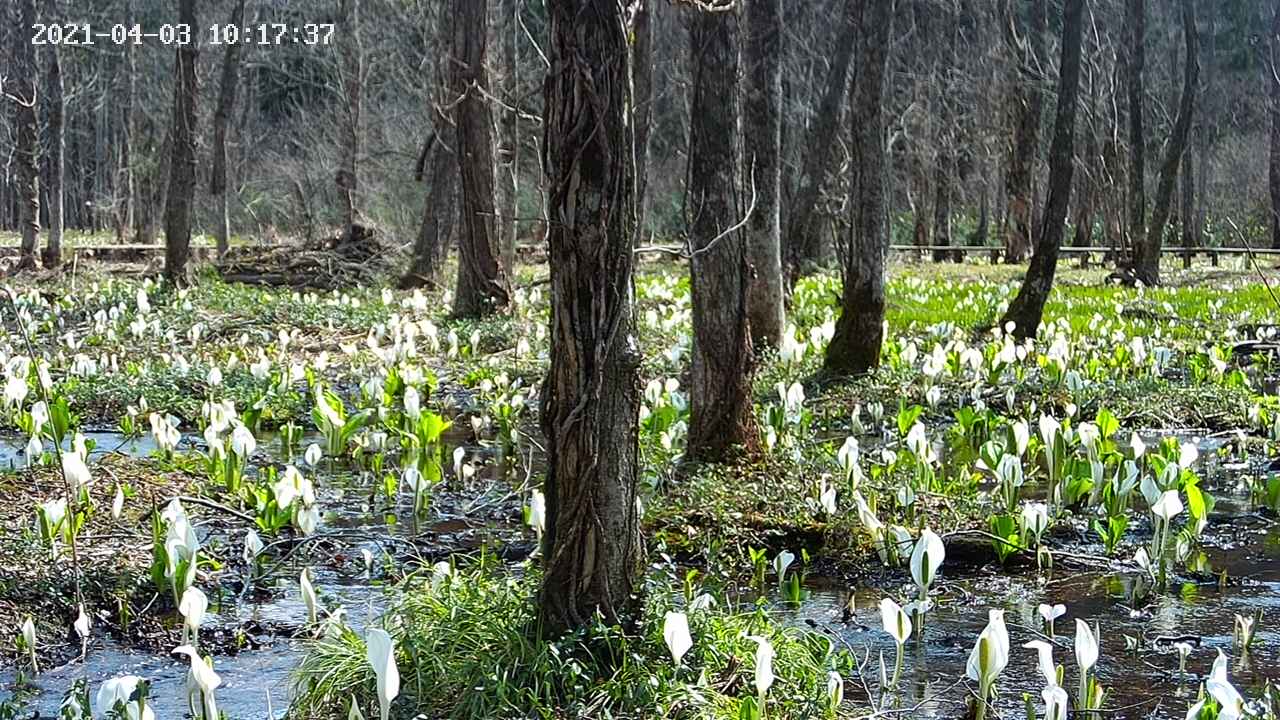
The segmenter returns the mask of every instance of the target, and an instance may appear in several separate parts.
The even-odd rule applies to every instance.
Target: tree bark
[[[339,169],[335,179],[342,199],[344,233],[352,233],[360,217],[359,184],[359,163],[361,151],[360,132],[363,110],[364,56],[360,33],[361,15],[361,0],[341,0],[340,14],[344,22],[344,38],[340,40],[342,64],[341,72],[345,102],[341,121],[342,149]]]
[[[1034,208],[1033,175],[1038,153],[1043,97],[1040,87],[1039,64],[1048,55],[1045,49],[1046,17],[1045,0],[1031,0],[1026,6],[1027,17],[1019,23],[1020,13],[1006,3],[1005,41],[1010,53],[1018,58],[1018,69],[1012,94],[1011,121],[1013,132],[1006,183],[1009,206],[1004,258],[1007,263],[1021,262],[1027,258],[1033,246]],[[1026,29],[1021,38],[1017,30],[1020,24]]]
[[[16,147],[18,212],[21,240],[18,270],[31,269],[37,267],[36,252],[40,225],[39,164],[39,143],[36,114],[37,102],[37,72],[33,46],[23,29],[14,40],[16,76],[14,81],[13,100],[16,104]],[[35,0],[21,0],[19,11],[21,28],[28,29],[36,22]]]
[[[648,179],[650,164],[650,135],[654,119],[654,100],[653,91],[654,69],[653,49],[654,33],[654,15],[659,5],[657,0],[642,0],[636,10],[633,22],[632,69],[632,80],[634,96],[633,122],[635,126],[636,170],[637,241],[641,243],[648,230],[648,215],[651,202],[648,192]]]
[[[54,44],[47,47],[48,59],[47,91],[48,95],[48,139],[49,155],[47,159],[48,176],[46,187],[48,222],[47,242],[43,255],[43,263],[46,268],[60,267],[62,256],[61,251],[64,227],[65,157],[65,91],[59,47]],[[56,3],[51,0],[48,4],[49,15],[48,22],[60,22],[62,18],[57,12]]]
[[[495,102],[496,164],[495,200],[496,204],[496,223],[502,268],[509,278],[514,276],[516,256],[519,179],[518,169],[519,143],[519,114]],[[516,43],[517,21],[520,0],[499,0],[497,10],[498,17],[494,25],[499,38],[498,45],[501,51],[501,63],[498,74],[501,80],[503,104],[513,107],[519,106],[519,74],[518,47]]]
[[[423,220],[415,243],[409,269],[400,280],[399,286],[404,290],[438,284],[441,267],[448,254],[458,217],[456,181],[457,161],[449,144],[452,126],[449,92],[450,74],[446,51],[452,41],[451,17],[448,8],[442,8],[435,17],[434,90],[430,110],[434,131],[426,145],[415,172],[415,180],[427,183]]]
[[[196,179],[195,139],[196,135],[196,94],[197,90],[196,65],[198,57],[197,38],[196,0],[178,0],[179,22],[193,29],[191,41],[177,46],[175,54],[175,75],[170,164],[164,223],[165,229],[166,260],[164,270],[165,279],[172,284],[181,286],[189,283],[189,260],[192,229],[191,217]]]
[[[723,459],[738,448],[754,450],[758,442],[751,395],[754,360],[747,308],[750,270],[746,242],[738,225],[745,210],[741,195],[738,65],[739,20],[737,8],[722,12],[693,11],[690,26],[693,74],[688,162],[687,208],[692,248],[691,267],[693,340],[691,411],[688,454],[691,459],[714,461]]]
[[[885,142],[885,104],[886,76],[894,13],[894,0],[868,0],[862,7],[860,74],[850,113],[857,171],[855,201],[849,203],[851,213],[849,251],[846,258],[840,315],[826,353],[824,366],[827,371],[842,375],[860,375],[879,365],[884,333],[885,301],[885,259],[888,249],[885,182],[886,153]]]
[[[225,255],[229,246],[230,224],[227,189],[227,166],[228,162],[227,131],[231,113],[235,104],[239,75],[240,43],[226,43],[221,71],[219,95],[214,116],[212,172],[210,182],[210,192],[214,199],[217,215],[215,222],[215,234],[218,257]],[[244,26],[246,0],[237,0],[228,23],[235,26]]]
[[[597,612],[610,624],[627,620],[636,606],[642,547],[636,500],[638,473],[639,352],[636,348],[632,275],[636,220],[634,127],[627,116],[632,106],[628,38],[624,5],[613,0],[548,0],[551,66],[545,85],[544,157],[553,222],[548,227],[552,297],[551,360],[540,419],[547,439],[546,530],[543,539],[543,575],[539,598],[539,620],[544,636],[557,636],[590,623]]]
[[[825,88],[803,154],[797,187],[787,218],[784,247],[788,290],[793,289],[798,279],[812,270],[822,256],[821,240],[822,224],[816,210],[823,183],[837,153],[832,152],[837,130],[841,125],[842,108],[850,83],[850,69],[858,30],[857,25],[861,4],[858,0],[845,0],[836,41],[836,49],[827,75]]]
[[[1136,249],[1146,236],[1145,158],[1144,105],[1145,94],[1144,77],[1145,55],[1145,0],[1127,0],[1125,25],[1128,44],[1128,85],[1130,162],[1129,171],[1129,247]]]
[[[128,42],[123,50],[125,57],[125,71],[121,80],[124,86],[122,94],[124,98],[121,109],[119,144],[119,165],[117,171],[116,200],[118,204],[116,222],[116,242],[123,244],[134,230],[136,202],[132,151],[135,126],[134,108],[135,104],[137,75],[136,68],[136,48]],[[133,18],[133,0],[125,0],[125,17]]]
[[[754,349],[776,348],[784,326],[780,228],[782,94],[781,71],[782,0],[748,0],[746,5],[747,19],[745,117],[745,146],[750,149],[743,161],[747,182],[755,188],[756,204],[744,230],[751,272],[748,282],[747,310]]]
[[[1187,145],[1194,112],[1199,70],[1197,33],[1194,0],[1181,0],[1181,10],[1186,52],[1184,64],[1184,82],[1177,116],[1161,167],[1150,225],[1144,242],[1139,245],[1134,269],[1137,279],[1150,287],[1159,284],[1159,264],[1164,235],[1172,208],[1174,191],[1180,163]]]
[[[1059,252],[1064,234],[1074,170],[1074,134],[1080,73],[1084,0],[1066,0],[1063,11],[1062,48],[1058,95],[1053,138],[1050,151],[1050,170],[1048,195],[1042,226],[1027,274],[1017,294],[1001,321],[1001,325],[1014,322],[1013,334],[1020,338],[1034,338],[1043,317],[1043,308],[1053,284]]]
[[[495,221],[494,167],[491,112],[485,96],[489,83],[485,60],[487,49],[487,8],[490,0],[453,0],[453,18],[454,30],[452,55],[451,92],[455,99],[456,151],[460,172],[462,234],[459,247],[459,266],[453,311],[458,317],[481,317],[507,306],[511,297],[508,281],[499,261],[497,225]]]
[[[1270,117],[1269,186],[1271,209],[1272,248],[1280,249],[1280,74],[1280,62],[1276,59],[1280,51],[1280,3],[1277,3],[1273,16],[1272,29],[1268,43],[1269,59],[1266,70],[1268,94],[1270,102],[1269,113]],[[1202,173],[1205,171],[1202,164]]]

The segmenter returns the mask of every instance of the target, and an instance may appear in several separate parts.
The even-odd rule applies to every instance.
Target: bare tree
[[[20,31],[14,38],[14,66],[17,78],[9,78],[14,89],[9,94],[10,100],[15,103],[16,145],[18,214],[21,237],[20,255],[17,270],[30,269],[37,267],[36,252],[40,225],[39,166],[39,143],[36,114],[37,104],[37,72],[33,45]],[[31,28],[36,21],[35,0],[21,0],[18,10],[21,28]]]
[[[787,219],[785,237],[786,270],[788,287],[792,289],[800,276],[811,269],[822,255],[820,219],[816,211],[823,184],[837,154],[831,150],[835,144],[837,131],[841,126],[841,111],[848,91],[851,61],[854,53],[858,19],[861,8],[860,0],[844,0],[836,36],[837,47],[828,71],[822,96],[805,145],[796,189]]]
[[[720,460],[737,448],[753,449],[758,442],[751,393],[754,363],[747,307],[750,270],[745,242],[740,229],[747,209],[742,201],[740,171],[739,20],[737,7],[713,11],[697,7],[689,18],[693,78],[687,178],[687,208],[692,249],[691,268],[693,341],[691,411],[688,453],[693,459]]]
[[[213,156],[210,192],[214,199],[216,210],[215,233],[218,257],[223,256],[229,248],[230,224],[227,190],[227,166],[228,162],[227,139],[228,124],[235,104],[239,77],[239,63],[241,51],[241,42],[226,43],[221,71],[219,95],[213,121]],[[237,0],[228,22],[233,26],[243,26],[245,17],[245,0]]]
[[[192,227],[191,215],[196,181],[196,145],[197,41],[194,28],[198,28],[195,5],[197,0],[178,0],[179,22],[194,30],[190,42],[177,45],[175,56],[174,98],[171,135],[172,144],[164,222],[166,251],[164,274],[167,281],[178,286],[189,283],[189,262]]]
[[[360,216],[359,201],[357,195],[359,188],[359,161],[361,153],[361,125],[363,110],[365,65],[363,48],[361,40],[361,0],[341,0],[340,13],[344,21],[343,38],[340,42],[342,83],[345,102],[342,115],[342,143],[341,162],[336,178],[343,202],[343,212],[344,232],[354,235],[354,228]]]
[[[885,144],[885,117],[886,73],[893,30],[894,0],[869,0],[863,4],[860,26],[861,43],[860,76],[851,105],[850,128],[853,138],[857,176],[852,182],[855,195],[850,205],[851,213],[849,251],[846,255],[840,315],[826,353],[824,367],[829,372],[842,375],[862,374],[879,365],[884,332],[885,302],[885,258],[888,250],[887,205],[885,178],[887,155]]]
[[[1179,167],[1187,145],[1194,112],[1199,70],[1199,53],[1194,0],[1181,0],[1181,9],[1186,51],[1184,63],[1184,81],[1178,112],[1172,133],[1168,141],[1159,176],[1151,220],[1144,241],[1136,244],[1135,265],[1134,269],[1137,279],[1149,286],[1159,284],[1159,264],[1165,230],[1169,219]]]
[[[545,86],[544,158],[553,223],[548,228],[552,297],[551,360],[540,419],[548,441],[548,473],[545,481],[546,531],[543,540],[544,570],[539,598],[541,630],[552,636],[587,625],[597,613],[614,624],[633,610],[643,552],[636,501],[638,470],[639,355],[634,343],[633,256],[637,217],[634,127],[627,115],[632,105],[628,36],[624,5],[614,0],[548,0],[551,65]]]
[[[1032,178],[1038,152],[1043,96],[1040,86],[1039,64],[1045,59],[1045,0],[1032,0],[1026,3],[1004,0],[1005,41],[1010,53],[1017,58],[1017,75],[1011,95],[1010,119],[1013,129],[1006,183],[1009,206],[1004,258],[1006,262],[1021,262],[1027,258],[1035,240],[1032,236],[1034,199]],[[1025,6],[1025,19],[1017,8]]]
[[[1066,0],[1063,10],[1061,54],[1057,105],[1052,143],[1049,156],[1050,167],[1048,194],[1044,216],[1028,271],[1018,292],[1002,318],[1001,324],[1014,323],[1014,335],[1023,338],[1035,338],[1042,319],[1044,305],[1051,290],[1064,233],[1075,163],[1074,137],[1081,62],[1084,0]]]
[[[510,296],[507,276],[499,262],[495,216],[493,129],[488,98],[488,74],[485,61],[487,46],[487,8],[490,0],[453,0],[453,38],[451,83],[456,127],[456,151],[461,181],[461,217],[462,233],[459,243],[459,268],[453,309],[456,316],[480,317],[508,305]]]
[[[47,117],[48,145],[46,194],[49,226],[46,246],[43,255],[43,263],[46,268],[57,268],[61,263],[62,257],[61,250],[64,228],[65,156],[65,86],[62,73],[61,53],[57,44],[52,44],[46,49],[48,64],[46,85],[47,89],[48,113]],[[48,22],[60,22],[62,18],[55,0],[47,0]]]

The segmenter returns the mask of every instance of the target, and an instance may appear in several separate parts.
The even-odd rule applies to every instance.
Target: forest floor
[[[1108,285],[1106,269],[1061,268],[1039,343],[1015,344],[992,326],[1023,272],[1011,266],[892,264],[885,363],[874,375],[847,383],[824,382],[817,370],[838,308],[839,279],[825,274],[801,281],[788,316],[795,329],[782,351],[763,358],[755,383],[764,456],[721,467],[683,463],[691,308],[685,268],[656,261],[642,265],[636,280],[645,408],[641,425],[643,533],[651,560],[671,560],[671,579],[745,602],[758,597],[786,622],[818,629],[841,644],[864,643],[880,593],[910,598],[911,577],[888,538],[928,527],[947,542],[934,643],[943,648],[971,644],[977,606],[1061,595],[1146,637],[1178,633],[1117,616],[1113,606],[1150,607],[1151,589],[1134,590],[1134,551],[1152,545],[1153,525],[1138,496],[1120,506],[1104,491],[1132,460],[1154,476],[1186,447],[1198,448],[1177,486],[1190,505],[1196,493],[1220,500],[1187,512],[1207,521],[1170,560],[1182,589],[1217,587],[1222,596],[1197,607],[1255,608],[1255,594],[1280,591],[1280,574],[1266,566],[1279,547],[1280,482],[1272,476],[1279,368],[1270,340],[1279,312],[1255,274],[1218,268],[1167,269],[1165,287],[1141,290]],[[71,542],[43,538],[35,507],[67,495],[51,453],[33,464],[26,451],[36,384],[21,402],[7,401],[0,476],[0,634],[16,635],[25,617],[34,619],[40,663],[71,673],[82,647],[70,627],[82,602],[93,623],[89,652],[163,654],[185,636],[160,551],[168,528],[157,515],[178,497],[202,546],[194,580],[211,601],[200,644],[235,679],[238,660],[312,634],[313,612],[298,600],[299,575],[305,567],[324,607],[343,607],[357,626],[399,606],[408,587],[444,559],[463,566],[483,555],[517,568],[537,547],[527,514],[543,468],[535,389],[547,367],[545,267],[520,269],[515,311],[478,322],[451,319],[445,295],[364,288],[319,293],[229,284],[206,272],[190,290],[175,291],[86,262],[74,276],[18,278],[18,299],[4,310],[6,378],[25,372],[26,336],[49,364],[51,406],[64,400],[71,411],[63,446],[76,431],[88,439],[92,480],[77,503],[85,521]],[[212,461],[207,429],[226,400],[257,438],[233,483],[224,462]],[[25,673],[25,650],[1,647],[12,700],[56,707],[62,689]],[[954,660],[948,652],[910,664],[941,717],[956,700],[935,682]],[[305,507],[279,508],[277,482],[298,468],[316,498]],[[1020,443],[1027,485],[1005,488],[993,474],[995,460]],[[1053,527],[1034,537],[1016,518],[1031,499],[1055,505]],[[286,670],[271,679],[279,705],[302,693],[310,713],[324,703]],[[795,553],[800,585],[770,589],[762,580],[782,552]],[[1280,635],[1266,635],[1251,682],[1279,679],[1267,667]],[[442,420],[432,434],[409,418],[408,386],[420,389],[421,414]],[[737,717],[730,664],[714,717]],[[180,437],[174,448],[150,428],[152,413],[168,417]],[[850,692],[852,704],[876,706],[873,674],[866,667],[865,692]],[[250,716],[261,693],[226,705],[232,717]],[[664,676],[655,702],[668,707],[678,678]],[[425,484],[405,480],[408,457],[427,470]],[[1105,430],[1096,451],[1085,448],[1086,422]],[[329,396],[339,400],[337,425],[316,408]],[[251,528],[266,546],[252,558],[243,551]],[[1044,450],[1055,436],[1067,450],[1055,465]],[[1207,645],[1214,616],[1192,614]],[[1256,605],[1271,625],[1280,625],[1280,606]],[[852,436],[857,474],[843,466]],[[411,693],[419,707],[433,706],[420,686]],[[789,703],[810,702],[798,680]],[[1146,703],[1119,717],[1153,712]],[[212,437],[230,447],[229,429]]]

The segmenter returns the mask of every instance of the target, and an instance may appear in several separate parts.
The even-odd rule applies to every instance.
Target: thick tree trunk
[[[1144,77],[1145,55],[1145,0],[1126,0],[1126,16],[1125,23],[1128,59],[1128,85],[1130,165],[1129,170],[1129,215],[1128,222],[1129,246],[1136,252],[1146,236],[1145,157],[1144,105],[1145,96]]]
[[[885,182],[886,153],[885,142],[885,105],[886,75],[894,12],[894,0],[868,0],[862,8],[860,76],[851,105],[850,124],[857,162],[856,196],[850,204],[851,218],[850,250],[846,258],[840,316],[826,354],[824,366],[827,371],[843,375],[862,374],[879,365],[884,333],[885,301],[885,259],[888,248]]]
[[[196,76],[197,50],[196,33],[193,32],[192,42],[176,46],[173,117],[171,135],[172,139],[168,186],[164,220],[166,253],[164,275],[166,280],[175,285],[185,285],[190,281],[189,268],[190,243],[192,231],[192,209],[196,180],[196,101],[197,83]],[[179,0],[179,22],[191,28],[197,28],[195,0]]]
[[[341,127],[342,141],[340,164],[335,180],[342,200],[344,233],[352,233],[360,217],[359,178],[360,145],[363,99],[364,57],[360,31],[361,0],[341,0],[340,13],[344,23],[344,37],[340,40],[342,63],[341,73],[345,103],[343,108]]]
[[[1080,73],[1083,20],[1085,0],[1066,0],[1063,11],[1062,49],[1058,95],[1053,138],[1050,150],[1050,168],[1048,197],[1042,226],[1028,271],[1018,293],[1001,320],[1001,326],[1012,321],[1015,326],[1013,332],[1019,338],[1034,338],[1043,317],[1043,309],[1053,284],[1059,252],[1064,234],[1074,170],[1074,134]]]
[[[850,69],[858,30],[857,25],[861,4],[858,0],[845,0],[836,40],[836,49],[828,71],[825,88],[804,149],[797,186],[789,211],[783,240],[788,289],[794,288],[796,281],[815,267],[822,256],[822,222],[816,211],[823,184],[837,153],[832,152],[838,130],[841,126],[842,108],[850,83]]]
[[[48,177],[46,185],[48,220],[48,231],[47,242],[43,255],[43,263],[46,268],[56,268],[61,264],[62,256],[61,251],[64,227],[65,155],[65,88],[62,74],[60,52],[57,45],[51,45],[46,50],[49,62],[47,79],[48,105],[48,142],[49,154],[47,159]],[[49,22],[60,22],[55,2],[49,2]]]
[[[487,7],[490,0],[453,0],[453,36],[451,91],[455,99],[456,151],[460,172],[462,234],[459,243],[459,267],[453,311],[458,317],[482,317],[508,305],[510,298],[508,281],[499,261],[497,224],[495,220],[494,165],[491,115],[488,101],[484,95],[489,85],[485,61],[487,49]]]
[[[215,222],[215,234],[218,256],[222,257],[229,250],[230,224],[227,190],[227,131],[231,113],[235,104],[239,75],[240,43],[226,43],[221,71],[219,95],[214,116],[212,172],[210,182],[210,192],[213,197],[217,215]],[[232,25],[239,26],[244,24],[245,12],[245,0],[237,0],[229,21]]]
[[[1018,58],[1018,70],[1011,96],[1010,120],[1013,130],[1006,181],[1006,190],[1009,205],[1004,257],[1006,263],[1023,262],[1028,256],[1033,246],[1034,206],[1033,175],[1038,154],[1043,95],[1039,87],[1040,63],[1046,60],[1045,40],[1046,26],[1045,0],[1031,0],[1026,6],[1027,17],[1020,23],[1018,9],[1023,3],[1006,4],[1005,41],[1010,53]],[[1018,26],[1025,28],[1025,36],[1020,38],[1017,31]]]
[[[1184,82],[1177,116],[1161,167],[1151,220],[1145,240],[1139,245],[1134,269],[1137,279],[1150,287],[1159,284],[1159,264],[1164,235],[1173,203],[1173,197],[1180,163],[1187,145],[1194,112],[1199,70],[1197,33],[1194,0],[1180,0],[1186,51],[1184,65]]]
[[[23,30],[14,41],[16,60],[17,76],[13,81],[12,101],[16,103],[16,138],[15,157],[17,164],[17,188],[21,242],[18,270],[37,267],[36,252],[40,225],[39,162],[39,143],[36,114],[37,102],[37,71],[33,47]],[[35,0],[22,0],[19,9],[21,28],[28,29],[36,22]]]
[[[747,310],[753,345],[757,350],[777,346],[784,324],[780,236],[782,95],[781,70],[782,0],[749,0],[747,4],[746,85],[744,108],[745,142],[744,172],[748,186],[754,185],[756,205],[744,231],[751,270],[748,287]]]
[[[543,539],[543,577],[538,600],[542,634],[553,637],[588,624],[598,612],[609,624],[626,620],[636,605],[642,550],[636,499],[638,472],[639,353],[635,343],[632,273],[636,222],[634,127],[627,116],[632,106],[625,6],[610,0],[548,0],[551,68],[545,84],[545,154],[549,199],[556,222],[548,227],[552,299],[550,367],[544,389],[541,423],[547,439],[546,530]]]
[[[739,18],[737,9],[724,12],[693,11],[690,26],[693,69],[687,203],[693,254],[691,261],[693,328],[691,411],[688,454],[692,459],[721,460],[736,448],[753,449],[758,442],[751,395],[754,360],[747,308],[750,269],[745,239],[738,225],[746,209],[741,195],[738,69]]]

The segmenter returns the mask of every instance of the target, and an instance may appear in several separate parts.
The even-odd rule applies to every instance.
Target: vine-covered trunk
[[[1066,0],[1063,11],[1062,49],[1054,133],[1049,155],[1050,167],[1048,194],[1042,226],[1027,273],[1017,295],[1001,320],[1001,326],[1013,321],[1015,336],[1022,338],[1033,338],[1037,334],[1044,307],[1054,280],[1059,252],[1064,234],[1074,170],[1074,134],[1080,73],[1084,6],[1086,0]]]
[[[860,75],[851,106],[850,127],[857,165],[856,194],[850,205],[851,213],[849,251],[846,256],[840,315],[826,353],[824,366],[827,371],[843,375],[862,374],[878,365],[884,336],[885,296],[885,260],[888,249],[888,229],[886,223],[885,169],[886,165],[884,91],[894,12],[894,0],[867,0],[862,9]]]
[[[558,220],[548,226],[551,282],[551,364],[544,384],[541,423],[547,440],[546,527],[543,539],[543,575],[539,598],[539,619],[544,636],[554,636],[589,624],[597,612],[609,623],[625,622],[636,602],[637,578],[643,563],[636,495],[638,473],[639,351],[636,347],[632,271],[637,216],[634,129],[627,115],[631,107],[629,47],[623,4],[610,0],[548,0],[551,69],[545,83],[544,159],[551,215]]]
[[[175,81],[169,174],[164,220],[166,255],[164,274],[166,280],[176,285],[186,285],[189,281],[189,261],[192,226],[191,218],[196,179],[196,80],[197,42],[178,45],[175,55]],[[179,0],[179,22],[193,28],[197,28],[195,0]]]
[[[691,271],[693,339],[692,357],[691,420],[687,452],[693,459],[720,460],[736,448],[754,449],[757,439],[751,393],[754,362],[747,308],[750,267],[740,221],[746,209],[741,196],[738,70],[739,20],[736,9],[723,12],[693,11],[690,26],[693,67],[687,199],[692,252]]]
[[[454,107],[457,159],[460,172],[461,208],[461,234],[459,242],[459,265],[453,312],[460,317],[482,317],[508,305],[510,294],[507,277],[499,263],[494,183],[493,129],[489,101],[485,96],[489,83],[485,60],[487,49],[487,16],[488,0],[453,0],[453,35],[451,93],[456,100]]]
[[[777,347],[784,325],[780,233],[782,92],[781,73],[782,0],[750,0],[747,4],[746,88],[744,109],[745,145],[748,150],[743,160],[746,183],[754,188],[756,204],[745,229],[748,257],[751,268],[748,284],[747,310],[754,348]]]

